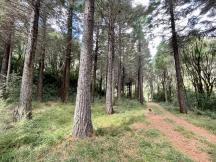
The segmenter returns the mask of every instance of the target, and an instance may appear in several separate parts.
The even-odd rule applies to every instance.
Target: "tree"
[[[215,47],[215,41],[208,39],[208,40],[204,38],[200,37],[200,38],[193,37],[186,41],[187,45],[184,46],[184,49],[182,49],[183,53],[183,62],[186,68],[186,71],[190,78],[195,91],[196,96],[197,104],[196,106],[201,109],[202,109],[206,108],[207,104],[206,103],[210,100],[213,93],[213,88],[216,81],[214,74],[215,68],[215,64],[216,56],[214,51]]]
[[[42,33],[42,37],[41,54],[39,62],[39,76],[38,83],[37,96],[37,100],[41,102],[43,99],[43,87],[44,71],[44,67],[45,67],[44,63],[45,59],[46,47],[46,43],[47,21],[47,15],[45,12],[44,17],[42,17],[42,31],[43,29]]]
[[[80,59],[80,64],[79,75],[77,93],[75,110],[74,115],[73,136],[76,137],[87,137],[91,136],[93,132],[93,128],[91,118],[91,81],[92,61],[93,43],[93,39],[94,17],[94,0],[85,0],[84,21],[84,27],[82,43]]]
[[[94,102],[96,87],[96,80],[97,76],[96,74],[97,70],[98,56],[99,52],[98,54],[99,50],[99,38],[100,34],[99,36],[100,32],[99,34],[100,30],[100,26],[99,23],[95,25],[96,34],[95,38],[96,36],[95,45],[94,56],[93,63],[93,67],[92,71],[93,69],[92,82],[92,87],[91,85],[92,91],[92,102]]]
[[[61,98],[63,102],[67,102],[68,100],[70,84],[70,69],[71,59],[72,43],[72,25],[73,9],[74,1],[72,0],[73,1],[69,2],[68,10],[67,21],[67,42],[66,51],[64,67],[63,73],[62,86]]]
[[[115,21],[114,12],[112,12],[112,8],[110,3],[109,8],[110,6],[109,12],[109,16],[108,33],[108,48],[107,65],[107,77],[106,94],[106,112],[109,114],[113,114],[113,87],[113,67],[114,61],[115,43],[115,31],[114,33],[115,27],[114,25]]]
[[[169,0],[169,8],[171,24],[172,34],[172,46],[174,55],[175,65],[176,72],[177,86],[177,92],[178,100],[181,114],[182,113],[187,113],[186,105],[184,95],[184,85],[182,76],[181,71],[181,65],[179,51],[178,47],[177,32],[176,34],[175,20],[174,11],[173,0]]]
[[[7,9],[5,15],[4,25],[2,25],[4,29],[5,32],[6,30],[6,33],[4,33],[4,49],[3,56],[1,64],[0,75],[0,91],[2,91],[2,95],[1,93],[0,96],[3,95],[6,87],[6,80],[8,80],[7,74],[8,70],[8,67],[10,70],[10,60],[12,52],[12,40],[14,32],[14,13],[9,9]],[[12,6],[10,1],[6,1],[5,4],[8,7]]]
[[[38,25],[40,9],[40,5],[41,1],[39,0],[33,0],[31,4],[32,4],[32,9],[30,17],[29,31],[25,57],[23,72],[22,79],[20,96],[19,105],[15,108],[14,113],[14,120],[17,121],[25,118],[27,119],[31,119],[32,117],[32,89],[33,69],[33,59],[35,54],[37,42],[38,32]]]

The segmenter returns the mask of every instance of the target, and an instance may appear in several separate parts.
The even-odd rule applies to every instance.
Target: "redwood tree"
[[[73,136],[76,137],[80,137],[82,138],[91,136],[93,132],[93,128],[91,118],[91,78],[92,66],[93,44],[93,39],[94,17],[94,0],[85,0],[84,22],[84,27],[82,43],[81,49],[80,60],[79,76],[78,83],[77,94],[76,99],[76,103],[74,115]]]

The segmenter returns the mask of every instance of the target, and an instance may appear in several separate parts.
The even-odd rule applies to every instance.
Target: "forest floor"
[[[115,108],[115,114],[111,115],[107,115],[104,110],[104,100],[97,101],[92,107],[92,114],[93,124],[95,132],[93,137],[87,139],[77,140],[71,138],[72,119],[74,108],[74,103],[63,104],[58,101],[41,103],[33,102],[33,119],[30,121],[24,121],[17,123],[11,123],[11,114],[13,106],[0,102],[0,161],[5,162],[32,162],[36,161],[57,162],[62,161],[66,162],[105,161],[126,161],[138,161],[155,162],[159,161],[182,162],[199,161],[201,162],[216,161],[216,120],[204,115],[199,115],[192,113],[185,115],[179,114],[173,106],[165,105],[161,105],[154,103],[149,103],[144,106],[133,100],[124,99],[116,103]],[[149,109],[153,110],[150,113]]]

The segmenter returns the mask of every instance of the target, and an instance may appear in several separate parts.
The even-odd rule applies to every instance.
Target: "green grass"
[[[184,136],[187,138],[191,139],[194,138],[195,134],[192,132],[188,130],[187,131],[184,127],[177,125],[179,126],[176,126],[174,130],[179,132]]]
[[[215,119],[208,115],[199,115],[195,112],[189,111],[187,115],[184,115],[180,114],[178,108],[174,106],[165,104],[163,103],[161,103],[162,106],[174,114],[178,116],[180,116],[187,120],[193,124],[197,126],[202,127],[208,130],[214,134],[216,135],[216,119]]]
[[[111,115],[107,115],[104,110],[105,108],[103,101],[97,101],[92,107],[93,116],[92,116],[95,133],[95,135],[91,138],[73,141],[70,137],[72,125],[72,116],[74,109],[74,103],[63,104],[58,102],[33,103],[33,119],[30,121],[23,121],[15,124],[9,123],[13,126],[9,129],[1,129],[3,130],[0,135],[0,161],[5,162],[23,162],[46,161],[50,162],[67,161],[65,162],[74,161],[153,161],[190,161],[188,158],[178,152],[168,143],[166,138],[156,129],[141,129],[136,131],[131,128],[132,124],[137,122],[147,124],[144,115],[144,106],[132,100],[122,100],[115,105],[115,114]],[[2,101],[0,107],[0,113],[11,112],[11,108],[7,107]],[[0,114],[9,118],[9,113],[6,115]]]

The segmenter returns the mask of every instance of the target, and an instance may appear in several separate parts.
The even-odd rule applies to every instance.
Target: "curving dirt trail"
[[[211,161],[208,154],[201,149],[207,147],[196,137],[200,136],[198,137],[204,138],[210,142],[216,144],[216,136],[210,133],[206,130],[202,128],[196,126],[183,119],[176,116],[167,111],[162,107],[159,105],[155,103],[148,103],[147,105],[148,109],[152,109],[152,112],[148,112],[146,115],[147,118],[150,123],[150,128],[155,128],[162,132],[164,135],[168,137],[168,139],[177,150],[178,150],[189,157],[193,160],[197,162],[207,162]],[[196,135],[192,138],[189,138],[185,137],[182,133],[175,130],[175,126],[180,126],[189,131],[191,131]],[[163,113],[159,115],[155,113],[154,112],[154,108],[160,109],[159,110]],[[170,122],[169,124],[166,120],[170,118]],[[172,120],[173,122],[172,124],[171,122]]]

